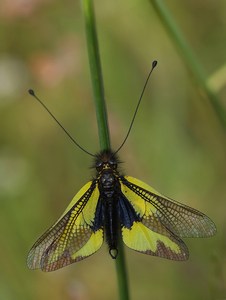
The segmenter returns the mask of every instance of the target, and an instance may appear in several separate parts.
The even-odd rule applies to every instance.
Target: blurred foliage
[[[82,262],[50,274],[27,270],[26,256],[32,244],[58,217],[76,192],[92,175],[90,158],[74,147],[48,115],[26,92],[31,86],[76,139],[91,152],[98,152],[98,141],[84,32],[83,18],[79,1],[35,0],[25,1],[2,0],[0,4],[0,219],[1,236],[0,257],[0,300],[27,300],[53,299],[58,300],[117,299],[117,291],[114,262],[110,259],[105,246],[96,254]],[[226,154],[225,133],[210,106],[200,96],[173,44],[148,1],[106,1],[96,0],[95,5],[110,127],[113,148],[118,146],[124,137],[152,60],[157,59],[159,64],[153,75],[128,142],[121,152],[122,168],[125,173],[140,178],[165,194],[204,212],[214,220],[218,229],[218,235],[210,239],[186,239],[191,254],[189,261],[184,263],[168,261],[143,255],[126,250],[132,299],[226,299],[226,224],[225,220],[226,202]],[[195,53],[225,107],[225,57],[226,1],[170,1],[167,4],[178,25]]]

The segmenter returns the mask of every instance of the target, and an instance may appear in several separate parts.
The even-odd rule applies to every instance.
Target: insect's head
[[[98,155],[97,153],[94,167],[96,168],[97,172],[101,172],[103,170],[109,170],[107,169],[116,170],[117,168],[119,163],[120,163],[116,154],[115,154],[110,150],[103,150],[105,151],[101,151]]]

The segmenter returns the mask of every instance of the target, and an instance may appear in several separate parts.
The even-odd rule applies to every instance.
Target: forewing
[[[75,196],[59,220],[37,240],[31,249],[28,255],[28,267],[32,269],[39,268],[45,271],[52,271],[60,268],[72,263],[83,259],[97,251],[101,246],[103,242],[103,228],[96,228],[95,232],[92,228],[95,217],[96,208],[99,198],[99,191],[95,180],[94,182],[89,182],[84,186],[81,189]]]
[[[179,203],[162,195],[151,187],[137,179],[129,176],[121,177],[121,189],[123,194],[130,202],[140,217],[143,224],[153,231],[157,233],[165,235],[165,229],[180,237],[208,237],[214,235],[216,232],[216,228],[211,219],[204,214],[188,206]]]

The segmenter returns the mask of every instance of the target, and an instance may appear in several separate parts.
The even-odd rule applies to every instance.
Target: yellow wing
[[[53,271],[72,263],[83,259],[91,255],[99,249],[103,242],[103,228],[101,227],[93,229],[96,209],[99,198],[99,192],[96,181],[86,183],[75,196],[63,214],[57,222],[38,239],[29,252],[27,262],[30,269],[40,268],[44,271]]]
[[[134,222],[131,228],[122,227],[123,240],[127,246],[133,249],[147,254],[154,255],[176,260],[184,260],[188,258],[188,250],[185,244],[179,237],[205,237],[212,236],[216,231],[215,224],[204,214],[194,209],[163,196],[151,187],[139,180],[129,176],[120,177],[121,185],[121,191],[125,197],[130,203],[139,217],[140,222]]]

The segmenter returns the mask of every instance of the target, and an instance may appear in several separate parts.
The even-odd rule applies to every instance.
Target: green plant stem
[[[100,59],[98,42],[96,30],[94,10],[92,0],[82,0],[86,31],[87,44],[89,60],[91,76],[94,98],[96,112],[98,128],[100,146],[101,150],[110,149],[110,140],[108,127],[106,105],[105,106],[104,92],[103,79],[102,75]]]
[[[192,50],[186,41],[184,37],[179,28],[175,22],[169,11],[162,0],[149,0],[158,14],[165,28],[171,37],[181,56],[188,69],[194,77],[196,82],[201,89],[204,93],[204,94],[209,100],[212,106],[223,126],[226,128],[226,114],[224,109],[222,106],[218,97],[211,87],[208,84],[207,77],[200,64],[198,60],[195,56]]]
[[[86,31],[88,53],[89,59],[91,76],[94,95],[94,99],[96,110],[97,119],[99,135],[100,145],[101,150],[110,149],[110,142],[108,126],[107,119],[107,114],[104,96],[104,92],[99,51],[95,20],[94,9],[92,0],[82,0]],[[116,259],[116,270],[118,283],[119,295],[120,300],[129,300],[128,284],[124,253],[123,245],[121,239],[120,239],[118,247],[118,255]]]
[[[116,259],[116,268],[118,285],[120,300],[129,300],[129,299],[128,280],[127,275],[125,260],[124,249],[123,243],[121,237],[118,243],[118,255]]]

